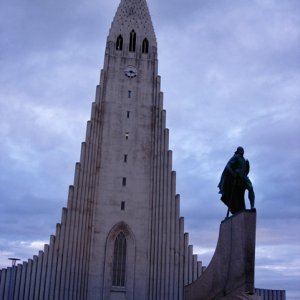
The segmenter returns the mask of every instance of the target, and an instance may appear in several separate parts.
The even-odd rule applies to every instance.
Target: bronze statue
[[[228,162],[222,174],[220,181],[218,185],[221,196],[221,200],[228,206],[227,218],[230,212],[233,214],[246,209],[245,204],[244,196],[245,190],[248,190],[248,196],[250,203],[251,209],[254,209],[255,196],[252,184],[248,176],[250,170],[250,166],[249,161],[244,158],[244,150],[242,147],[238,147],[234,155]]]

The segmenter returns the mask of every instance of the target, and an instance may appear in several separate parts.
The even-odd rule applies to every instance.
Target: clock
[[[125,75],[130,78],[133,78],[137,76],[137,69],[133,66],[130,65],[126,67],[124,71]]]

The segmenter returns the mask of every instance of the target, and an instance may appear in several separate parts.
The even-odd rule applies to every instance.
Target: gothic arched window
[[[123,39],[122,35],[119,35],[116,41],[116,50],[122,50],[123,48]]]
[[[130,34],[129,50],[131,52],[135,52],[136,48],[136,34],[134,30],[132,30]]]
[[[124,287],[125,285],[125,281],[126,261],[126,238],[123,232],[120,232],[116,238],[115,241],[114,246],[113,267],[113,273],[112,284],[113,286]]]
[[[147,54],[149,50],[149,43],[147,38],[146,37],[143,41],[142,46],[142,53],[146,53]]]

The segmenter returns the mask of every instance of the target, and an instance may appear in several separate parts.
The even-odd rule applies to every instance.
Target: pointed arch
[[[122,35],[119,35],[116,41],[116,50],[120,50],[119,51],[123,50],[123,39]]]
[[[136,50],[136,33],[133,29],[130,33],[129,49],[130,52],[135,52]]]
[[[142,46],[142,53],[143,53],[147,54],[149,51],[149,42],[147,38],[146,37],[143,41]]]
[[[126,222],[119,222],[112,227],[108,234],[105,245],[105,254],[103,280],[103,286],[105,287],[102,292],[103,299],[111,299],[113,293],[125,293],[129,297],[125,299],[134,299],[129,295],[133,295],[135,278],[136,258],[136,244],[134,234]]]
[[[126,256],[127,246],[125,234],[121,231],[116,238],[115,241],[114,245],[113,264],[113,271],[112,286],[119,287],[123,287],[125,286],[126,266]]]

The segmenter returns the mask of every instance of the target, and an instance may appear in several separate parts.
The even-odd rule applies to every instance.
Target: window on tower
[[[112,285],[118,287],[124,287],[125,285],[126,260],[126,238],[123,232],[120,232],[116,238],[114,245],[113,269],[113,274]]]
[[[124,211],[125,209],[125,201],[122,201],[121,204],[121,210]]]
[[[129,50],[131,52],[135,52],[136,48],[136,34],[134,30],[132,30],[130,34]]]
[[[143,53],[147,54],[149,50],[149,42],[147,38],[146,37],[143,41],[142,46],[142,53]]]
[[[122,35],[119,35],[116,42],[116,50],[117,50],[121,51],[123,48],[123,39]]]

